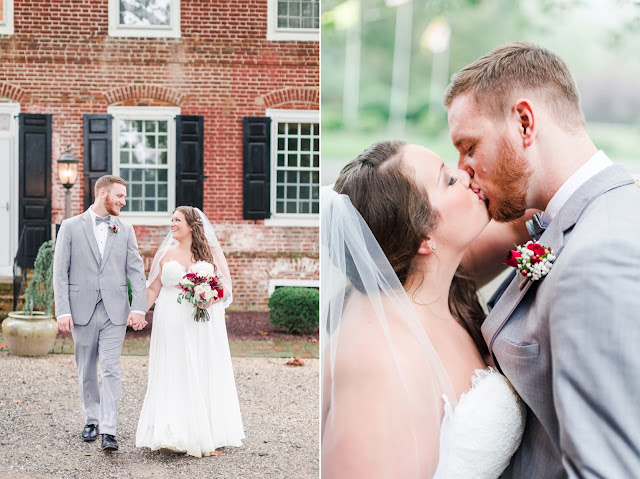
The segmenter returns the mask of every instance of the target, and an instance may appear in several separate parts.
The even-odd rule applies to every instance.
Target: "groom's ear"
[[[532,144],[535,133],[535,121],[532,106],[530,100],[523,98],[518,100],[514,103],[513,112],[517,117],[519,132],[524,147],[528,147]]]

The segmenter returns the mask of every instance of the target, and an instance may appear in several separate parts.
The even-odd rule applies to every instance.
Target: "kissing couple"
[[[324,478],[459,478],[490,479],[631,478],[640,472],[640,356],[637,352],[640,335],[640,192],[629,173],[615,164],[589,139],[576,84],[564,61],[552,52],[529,43],[517,42],[498,47],[455,74],[444,96],[452,142],[459,153],[458,169],[447,167],[434,152],[399,141],[378,141],[345,167],[334,185],[321,191],[322,474]],[[509,264],[515,268],[489,302],[488,317],[479,301],[475,289],[499,273],[510,250]]]
[[[187,454],[198,457],[212,455],[216,448],[227,446],[241,446],[244,435],[225,325],[225,308],[232,302],[232,286],[228,265],[211,224],[199,208],[178,206],[171,218],[171,227],[155,255],[147,281],[133,226],[118,217],[126,202],[126,182],[117,176],[105,175],[95,182],[95,202],[82,214],[63,221],[57,236],[54,260],[54,285],[56,318],[59,330],[72,333],[84,421],[81,440],[94,442],[101,433],[101,450],[118,451],[116,431],[121,382],[120,356],[127,326],[139,331],[146,326],[145,313],[156,303],[150,344],[148,385],[137,428],[136,446]],[[179,285],[195,275],[215,282],[219,287],[214,295],[210,286],[197,304],[183,300],[185,291]],[[203,321],[193,320],[202,317],[196,308],[204,310],[208,319]],[[101,390],[98,381],[98,360],[102,379]],[[131,288],[131,303],[129,298],[127,280]]]

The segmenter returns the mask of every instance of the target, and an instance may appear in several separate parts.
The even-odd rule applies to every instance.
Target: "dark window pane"
[[[129,163],[129,157],[130,153],[127,151],[120,153],[120,160],[121,164],[125,164]]]
[[[297,165],[297,155],[295,154],[289,154],[288,157],[288,166],[291,167],[296,167]]]
[[[308,186],[300,186],[299,191],[299,198],[302,199],[309,199],[310,189]]]
[[[312,202],[312,213],[314,214],[318,214],[319,212],[319,202]]]
[[[277,182],[280,183],[284,183],[285,179],[285,172],[283,171],[277,171]]]
[[[298,142],[297,138],[289,138],[288,141],[288,150],[291,151],[297,151],[298,149]]]
[[[156,185],[154,184],[146,184],[145,187],[145,197],[149,198],[151,197],[155,197],[156,195]]]
[[[159,164],[164,165],[168,164],[167,163],[167,152],[160,152],[158,153],[159,157]]]
[[[319,172],[312,172],[312,183],[317,184],[319,184]]]
[[[276,198],[279,199],[283,199],[284,197],[284,186],[277,186],[276,191]]]
[[[157,177],[158,181],[162,182],[166,182],[168,177],[168,171],[165,169],[159,169],[157,173]]]
[[[309,171],[301,171],[300,174],[300,183],[303,184],[307,184],[309,183],[310,173]]]
[[[167,121],[159,121],[158,124],[158,131],[161,132],[167,132]]]
[[[155,132],[156,130],[156,122],[154,121],[145,121],[145,131],[148,132]]]
[[[158,200],[157,205],[157,211],[162,212],[166,212],[168,209],[168,204],[167,200]]]
[[[319,187],[317,186],[313,186],[312,189],[312,198],[315,199],[319,199]]]
[[[142,170],[140,169],[132,169],[131,172],[131,181],[142,181]]]
[[[164,198],[168,197],[168,185],[164,183],[160,183],[159,185],[158,183],[158,197],[160,198]]]
[[[276,204],[276,213],[284,213],[284,202],[282,201],[277,201]]]
[[[131,197],[134,198],[141,198],[143,189],[142,188],[142,184],[138,183],[135,183],[131,185]]]
[[[301,124],[301,135],[311,135],[311,124]]]
[[[279,151],[283,151],[285,148],[285,142],[284,138],[278,138],[277,148]]]
[[[288,171],[287,174],[287,183],[297,183],[297,172],[293,171]]]
[[[167,147],[167,136],[163,135],[159,135],[158,138],[158,148],[162,149],[166,149]]]
[[[145,211],[155,211],[156,209],[155,204],[155,200],[145,200],[144,205],[145,203]]]
[[[286,213],[296,213],[297,211],[297,203],[294,201],[288,201],[286,204]]]
[[[310,139],[303,139],[305,138],[301,139],[301,143],[300,150],[303,151],[310,151],[311,143]]]
[[[309,213],[309,204],[308,202],[304,202],[299,204],[300,211],[298,212],[303,213]]]
[[[288,123],[287,126],[288,134],[291,135],[297,135],[298,133],[298,128],[299,124],[297,123]]]
[[[277,166],[282,167],[285,165],[285,155],[283,154],[278,154],[277,157]]]
[[[309,167],[310,165],[310,155],[306,154],[304,154],[300,156],[300,166],[303,167]]]
[[[146,142],[146,147],[149,148],[155,148],[156,142],[156,137],[152,135],[147,135],[145,136]]]
[[[130,205],[131,203],[131,211],[137,212],[142,211],[141,207],[142,205],[142,201],[140,200],[131,200]]]
[[[313,156],[313,167],[318,168],[319,166],[319,155],[315,154]]]
[[[155,181],[156,177],[156,171],[152,169],[145,169],[144,172],[144,181],[147,182],[151,182]]]
[[[288,186],[286,190],[287,198],[288,199],[297,199],[297,186]]]
[[[285,132],[286,123],[278,123],[278,127],[277,128],[278,134],[284,134]]]

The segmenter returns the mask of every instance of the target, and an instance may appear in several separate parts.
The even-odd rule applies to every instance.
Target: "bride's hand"
[[[206,309],[210,307],[212,305],[218,302],[222,301],[223,298],[213,298],[206,303],[198,303],[197,306],[201,309]]]

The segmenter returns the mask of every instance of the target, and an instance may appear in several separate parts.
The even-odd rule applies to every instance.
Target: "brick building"
[[[173,207],[183,204],[201,206],[215,227],[234,278],[234,310],[265,309],[270,291],[283,284],[318,286],[319,138],[319,0],[0,0],[0,232],[0,275],[10,275],[17,251],[20,261],[31,262],[38,247],[65,217],[65,190],[58,178],[57,161],[67,145],[80,162],[78,180],[71,190],[71,215],[81,214],[93,200],[91,188],[96,178],[109,172],[128,180],[128,205],[120,216],[134,225],[147,268],[168,226]]]

